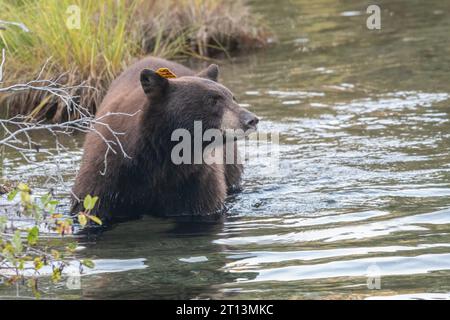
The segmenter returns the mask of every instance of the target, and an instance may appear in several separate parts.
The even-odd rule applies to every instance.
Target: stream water
[[[221,62],[221,79],[235,94],[241,103],[260,116],[260,131],[280,133],[280,169],[275,174],[264,157],[246,166],[243,191],[228,200],[229,215],[222,225],[189,225],[149,217],[120,224],[93,240],[80,238],[80,243],[86,248],[78,252],[79,257],[94,258],[97,267],[82,277],[78,286],[44,286],[45,298],[135,298],[139,299],[206,298],[359,299],[384,297],[403,298],[450,298],[450,41],[450,1],[377,1],[381,8],[381,30],[368,30],[366,25],[368,1],[300,0],[250,1],[252,9],[263,16],[278,38],[278,43],[269,48]],[[40,163],[48,170],[63,170],[68,181],[73,180],[82,153],[81,138],[69,142],[69,150],[61,156],[59,168],[51,167],[52,159],[42,158]],[[16,154],[8,154],[3,168],[5,176],[34,181],[46,180],[40,167],[27,165]],[[0,295],[10,295],[11,291],[0,287]]]

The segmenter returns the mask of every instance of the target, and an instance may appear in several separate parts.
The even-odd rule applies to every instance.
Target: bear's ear
[[[209,79],[216,82],[218,81],[219,71],[218,65],[214,64],[212,64],[196,75],[196,76],[208,79]]]
[[[149,69],[144,69],[140,75],[140,81],[143,89],[145,93],[149,98],[153,100],[158,99],[164,96],[166,92],[169,85],[169,81],[155,72]]]

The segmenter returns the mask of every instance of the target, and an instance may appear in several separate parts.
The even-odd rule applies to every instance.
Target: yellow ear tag
[[[167,79],[172,78],[176,78],[176,75],[171,71],[167,68],[160,68],[156,70],[156,73],[160,76]]]

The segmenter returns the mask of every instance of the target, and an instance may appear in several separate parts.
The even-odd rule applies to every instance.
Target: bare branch
[[[117,112],[119,113],[107,113],[95,119],[93,114],[88,109],[77,102],[79,97],[72,95],[72,92],[78,92],[82,89],[96,90],[95,88],[82,84],[71,86],[62,85],[59,81],[63,75],[53,80],[41,79],[49,60],[48,59],[41,69],[36,79],[30,81],[25,83],[14,84],[6,87],[0,87],[0,93],[13,93],[30,90],[45,92],[61,100],[69,115],[68,120],[61,123],[47,123],[43,121],[33,121],[30,116],[18,115],[8,119],[0,119],[0,127],[4,134],[0,139],[0,145],[8,149],[18,152],[24,160],[33,165],[40,166],[41,164],[32,159],[32,155],[36,153],[46,154],[52,158],[55,166],[59,169],[59,154],[67,149],[58,138],[61,135],[70,135],[76,132],[80,132],[85,133],[92,132],[98,136],[105,144],[104,168],[100,173],[104,175],[107,169],[107,158],[110,153],[116,154],[120,153],[123,157],[130,158],[123,146],[120,137],[125,134],[122,132],[118,132],[111,128],[107,120],[111,117],[119,116],[124,117],[130,117],[135,116],[138,112],[132,114]],[[40,150],[40,144],[32,139],[32,134],[38,131],[46,131],[52,136],[55,142],[55,149]],[[57,181],[59,185],[63,184],[63,178],[61,170],[57,170],[56,176],[52,176],[48,175],[49,179]],[[3,49],[2,66],[4,66],[6,57]],[[71,114],[76,114],[76,117],[70,117]]]
[[[2,82],[3,78],[3,68],[6,61],[6,55],[5,50],[6,49],[2,48],[2,59],[0,65],[0,83]]]
[[[30,31],[26,25],[22,23],[18,22],[14,22],[10,21],[0,20],[0,25],[12,25],[18,27],[24,31],[24,32],[28,32]],[[5,29],[4,26],[3,29]]]

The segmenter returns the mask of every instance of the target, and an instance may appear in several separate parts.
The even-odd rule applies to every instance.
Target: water
[[[366,1],[329,1],[280,0],[275,3],[256,1],[251,3],[254,10],[266,17],[266,22],[278,35],[278,44],[266,50],[245,54],[222,64],[222,81],[233,90],[241,103],[261,116],[261,132],[280,132],[280,169],[275,173],[264,158],[246,167],[243,192],[228,199],[229,215],[223,225],[187,225],[149,217],[119,225],[96,239],[79,239],[84,248],[77,255],[96,259],[98,267],[81,278],[79,287],[43,285],[46,298],[252,298],[324,299],[328,298],[375,299],[382,297],[416,299],[444,299],[450,296],[450,84],[447,77],[450,67],[450,47],[448,43],[450,3],[441,1],[379,1],[382,11],[382,30],[370,32],[366,27]],[[6,176],[43,181],[42,168],[25,165],[16,155],[9,155],[4,168]],[[72,180],[81,155],[81,139],[76,139],[60,160],[60,167],[68,181]],[[42,157],[42,165],[52,161]],[[12,294],[2,289],[0,295]]]

